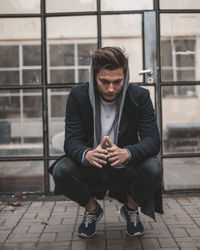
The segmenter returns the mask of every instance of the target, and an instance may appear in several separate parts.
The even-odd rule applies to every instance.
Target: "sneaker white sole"
[[[140,236],[144,234],[144,232],[138,232],[134,234],[129,234],[126,229],[126,234],[131,237],[136,237]],[[122,213],[122,209],[120,209],[120,212],[124,220],[127,222],[126,218],[123,212]]]
[[[78,236],[86,238],[90,238],[96,235],[97,231],[97,229],[93,234],[89,236],[85,234],[82,233],[78,234]],[[97,222],[101,219],[103,215],[103,211],[102,211],[99,217],[96,222]]]

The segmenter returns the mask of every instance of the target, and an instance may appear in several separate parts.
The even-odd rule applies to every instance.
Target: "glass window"
[[[15,161],[13,165],[13,161],[9,162],[8,161],[6,162],[0,162],[0,192],[7,192],[11,193],[11,192],[15,193],[20,192],[44,192],[43,188],[44,186],[44,173],[43,169],[44,169],[42,161]]]
[[[17,90],[13,91],[1,91],[0,94],[0,156],[12,156],[43,155],[43,149],[42,116],[42,95],[40,91],[32,90]]]
[[[187,97],[177,98],[166,98],[168,97],[162,99],[163,115],[163,143],[164,153],[179,153],[200,152],[200,118],[199,116],[200,102],[198,97],[192,99]],[[191,87],[195,87],[193,86],[182,85],[184,86],[175,86],[177,91],[179,95],[186,96],[190,96]],[[162,86],[162,93],[166,93],[171,94],[173,90],[174,86],[170,86],[171,90],[168,86]],[[200,91],[200,86],[197,86],[197,92]]]
[[[5,68],[18,67],[19,65],[19,51],[18,46],[10,45],[1,45],[0,48],[0,66],[1,68]]]
[[[199,65],[200,57],[200,39],[198,33],[200,22],[200,14],[194,13],[193,14],[189,13],[186,14],[182,13],[175,14],[160,14],[161,44],[161,79],[163,82],[180,81],[198,81],[200,78],[200,69]],[[181,7],[183,6],[181,2]],[[194,96],[196,94],[194,91]]]
[[[70,66],[74,65],[74,45],[72,44],[65,44],[63,45],[50,45],[50,66]]]
[[[82,17],[71,17],[49,18],[47,23],[48,39],[49,43],[48,64],[48,83],[56,83],[71,84],[86,81],[89,77],[89,73],[88,69],[90,68],[92,51],[93,51],[97,48],[96,37],[96,18],[87,16]],[[88,29],[83,29],[84,25],[88,27]],[[59,41],[52,41],[56,39]]]
[[[133,82],[143,82],[143,77],[139,75],[139,71],[143,68],[142,37],[142,22],[141,15],[114,15],[110,16],[102,16],[102,42],[103,46],[118,46],[125,49],[129,59],[130,73],[130,80]]]
[[[58,1],[52,0],[47,0],[46,2],[46,6],[47,12],[62,12],[66,11],[69,12],[74,11],[72,12],[79,11],[96,11],[96,1],[92,0],[66,0],[56,0]]]
[[[96,50],[97,48],[98,47],[94,44],[78,44],[78,64],[81,65],[89,65],[91,64],[91,60],[92,52]]]
[[[1,3],[0,14],[9,14],[26,13],[39,13],[40,11],[40,0],[33,0],[29,1],[25,0],[15,1],[17,0],[1,0]]]
[[[65,113],[67,97],[69,93],[70,89],[49,89],[48,91],[49,121],[49,138],[50,146],[49,144],[50,150],[50,154],[53,155],[58,155],[63,154],[64,137],[65,121]]]
[[[190,190],[199,189],[200,187],[200,181],[199,183],[200,175],[200,167],[199,169],[200,163],[200,158],[176,158],[174,159],[165,159],[163,160],[164,172],[164,189],[168,191],[173,190]]]
[[[166,82],[175,81],[195,81],[196,76],[195,73],[195,40],[175,40],[171,39],[171,41],[169,40],[161,41],[161,62],[162,68],[161,75],[162,81]],[[163,92],[163,96],[165,97],[169,95],[172,96],[196,96],[196,90],[195,86],[189,85],[191,86],[182,86],[174,87],[170,86],[164,89],[167,92]]]
[[[41,46],[37,45],[23,45],[23,65],[26,66],[37,66],[41,65]]]
[[[199,0],[166,0],[168,1],[164,0],[160,0],[160,8],[163,9],[200,9],[200,4]]]
[[[140,0],[142,1],[125,0],[121,1],[121,0],[110,1],[106,0],[101,0],[101,9],[104,10],[110,10],[108,11],[117,10],[144,10],[153,9],[153,0]]]

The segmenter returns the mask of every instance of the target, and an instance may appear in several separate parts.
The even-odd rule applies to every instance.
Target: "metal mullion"
[[[41,52],[42,74],[42,82],[43,86],[42,91],[43,95],[42,96],[42,108],[43,128],[43,148],[44,164],[44,192],[48,194],[49,188],[48,167],[48,160],[45,158],[49,156],[49,140],[48,136],[49,132],[48,123],[48,107],[47,98],[48,100],[47,93],[47,89],[46,87],[48,83],[47,82],[47,57],[46,50],[47,52],[46,39],[46,14],[45,16],[46,8],[46,2],[45,0],[41,0],[41,48],[42,54]]]
[[[161,13],[165,14],[169,14],[167,13],[172,14],[180,14],[184,13],[185,14],[200,13],[200,8],[199,10],[195,9],[162,9],[158,10],[158,13],[163,14]]]
[[[87,11],[89,12],[85,11],[87,12],[58,12],[54,13],[54,12],[45,13],[44,16],[47,17],[66,17],[70,16],[68,17],[75,16],[84,16],[97,15],[97,11]]]
[[[163,159],[166,158],[164,159],[173,158],[193,158],[200,157],[200,153],[172,153],[174,154],[170,153],[165,153],[165,155],[164,153],[162,157]]]
[[[100,48],[102,47],[102,33],[101,18],[101,0],[96,0],[97,2],[97,47]]]
[[[29,13],[25,14],[0,14],[0,18],[40,18],[41,16],[41,14],[30,14],[32,13],[28,14]]]
[[[165,86],[172,86],[177,85],[182,86],[184,85],[191,86],[195,85],[196,86],[200,85],[200,81],[175,81],[177,82],[173,81],[169,81],[171,82],[161,82],[160,85]]]

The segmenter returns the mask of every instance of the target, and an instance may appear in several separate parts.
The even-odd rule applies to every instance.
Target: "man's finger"
[[[100,145],[101,148],[103,148],[107,140],[107,137],[105,135],[102,140],[99,145]]]
[[[114,146],[113,142],[110,140],[109,136],[106,136],[106,140],[107,142],[111,147]]]

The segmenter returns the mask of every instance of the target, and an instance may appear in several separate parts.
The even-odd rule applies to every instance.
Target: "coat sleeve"
[[[85,142],[85,134],[83,120],[81,115],[80,106],[78,100],[79,94],[76,88],[72,88],[72,89],[68,97],[66,108],[65,129],[64,151],[69,157],[80,165],[82,164],[82,156],[85,151],[89,149]]]
[[[160,148],[160,136],[157,124],[151,99],[148,90],[145,90],[143,93],[138,96],[138,100],[139,106],[138,104],[137,126],[139,140],[138,143],[132,145],[128,145],[124,147],[127,148],[131,154],[131,159],[129,163],[130,164],[136,164],[150,157],[156,156],[159,152]]]

